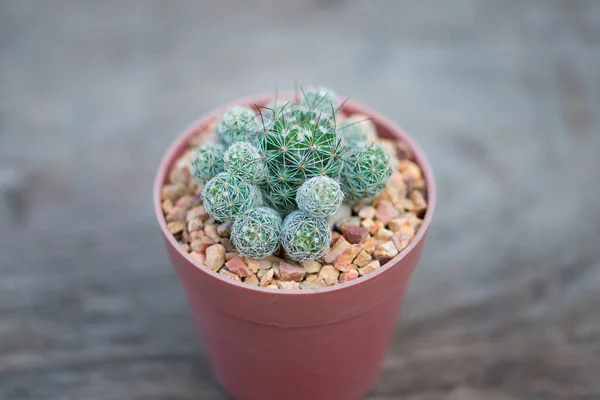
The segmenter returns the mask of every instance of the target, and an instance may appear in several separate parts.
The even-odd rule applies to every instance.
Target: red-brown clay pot
[[[173,143],[162,160],[154,186],[154,207],[170,258],[182,283],[205,345],[215,375],[224,389],[236,399],[247,400],[353,400],[363,397],[379,376],[381,364],[390,343],[410,276],[419,260],[434,209],[436,189],[431,168],[423,152],[403,130],[381,114],[349,100],[343,107],[346,113],[361,113],[372,117],[380,136],[405,140],[411,147],[425,177],[428,189],[428,208],[422,226],[408,247],[377,271],[351,282],[326,288],[306,290],[274,290],[238,283],[201,265],[182,250],[168,230],[161,209],[160,191],[172,165],[185,150],[190,139],[204,126],[233,104],[264,105],[274,96],[260,96],[241,100],[204,115]]]

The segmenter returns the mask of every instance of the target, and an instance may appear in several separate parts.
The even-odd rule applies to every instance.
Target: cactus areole
[[[325,88],[311,88],[301,91],[299,102],[276,100],[263,107],[254,108],[234,106],[223,114],[214,129],[219,142],[206,144],[196,150],[190,162],[190,171],[204,186],[202,194],[207,212],[218,221],[229,221],[233,222],[232,243],[241,254],[256,258],[263,258],[278,251],[281,244],[290,258],[296,261],[311,261],[323,256],[330,245],[332,231],[325,219],[336,213],[344,199],[352,202],[376,196],[387,186],[392,170],[390,156],[377,144],[372,142],[368,121],[352,120],[340,123],[338,113],[342,100],[332,91]]]

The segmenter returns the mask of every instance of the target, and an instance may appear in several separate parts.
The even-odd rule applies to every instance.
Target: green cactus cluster
[[[233,221],[231,240],[241,254],[260,259],[276,252],[281,242],[288,257],[296,261],[314,260],[327,252],[331,239],[331,231],[325,219],[337,212],[343,200],[353,201],[375,196],[386,186],[391,175],[390,157],[381,147],[372,143],[373,127],[369,120],[351,116],[338,125],[336,121],[340,100],[332,91],[324,88],[317,88],[303,91],[298,102],[277,98],[263,107],[258,107],[259,115],[247,107],[237,106],[227,110],[214,128],[221,144],[207,144],[196,150],[190,163],[190,171],[199,181],[206,182],[202,194],[207,212],[218,221]]]

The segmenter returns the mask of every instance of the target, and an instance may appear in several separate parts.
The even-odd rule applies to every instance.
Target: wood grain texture
[[[429,153],[439,185],[439,205],[422,262],[414,274],[399,326],[380,380],[367,399],[451,400],[600,399],[600,120],[600,2],[594,1],[335,1],[172,2],[150,1],[0,1],[0,398],[24,400],[226,399],[212,378],[175,273],[169,266],[151,206],[151,183],[159,160],[168,143],[191,121],[209,109],[242,95],[293,87],[294,81],[328,85],[384,112],[403,125]]]

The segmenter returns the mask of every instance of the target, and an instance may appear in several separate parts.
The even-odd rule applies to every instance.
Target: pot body
[[[155,183],[154,197],[156,211],[170,259],[183,285],[216,377],[224,389],[237,400],[344,400],[361,399],[379,376],[382,362],[391,340],[410,276],[419,261],[435,202],[435,189],[431,169],[420,150],[401,129],[379,114],[355,103],[347,102],[343,108],[350,113],[359,112],[372,117],[380,135],[405,139],[414,150],[416,161],[422,168],[427,182],[429,207],[422,226],[410,245],[397,256],[377,271],[346,284],[320,289],[294,291],[259,288],[235,282],[199,264],[183,251],[166,228],[160,205],[160,190],[171,166],[185,149],[190,138],[205,124],[224,112],[225,107],[203,117],[176,141],[164,158]],[[239,101],[235,104],[260,105],[270,101],[270,96]]]

